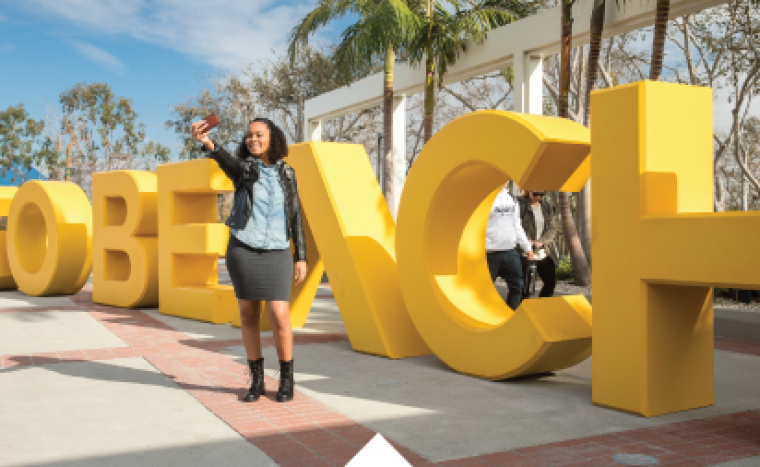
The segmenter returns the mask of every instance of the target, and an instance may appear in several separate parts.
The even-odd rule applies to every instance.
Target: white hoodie
[[[519,204],[508,191],[506,186],[500,191],[495,200],[490,211],[486,229],[485,244],[486,252],[510,250],[513,249],[518,245],[525,251],[531,251],[532,247],[522,227],[519,209]]]

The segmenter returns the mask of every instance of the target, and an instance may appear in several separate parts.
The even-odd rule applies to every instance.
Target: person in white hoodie
[[[521,298],[523,286],[523,272],[520,253],[515,249],[519,245],[522,250],[527,252],[528,259],[532,261],[532,246],[522,227],[518,201],[509,192],[506,184],[498,194],[492,206],[487,223],[485,241],[487,262],[492,281],[501,276],[506,281],[508,288],[507,305],[515,311],[521,302]]]

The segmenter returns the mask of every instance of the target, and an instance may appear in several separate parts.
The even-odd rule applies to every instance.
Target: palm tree
[[[535,12],[536,8],[534,2],[515,0],[448,0],[444,1],[430,0],[410,0],[409,4],[419,13],[421,24],[417,38],[409,45],[408,50],[411,64],[420,64],[424,58],[426,76],[424,103],[424,141],[426,142],[432,137],[433,127],[433,115],[435,103],[435,75],[438,74],[438,85],[440,86],[449,67],[455,63],[461,53],[466,51],[469,42],[482,43],[488,31]]]
[[[657,0],[656,9],[656,14],[653,37],[649,80],[659,81],[663,67],[664,49],[666,39],[667,25],[670,8],[670,0]]]
[[[570,255],[574,273],[575,283],[584,286],[590,284],[591,278],[589,263],[584,253],[573,218],[570,202],[570,193],[560,192],[559,197],[560,212],[563,231]],[[568,117],[570,82],[571,74],[572,26],[573,21],[572,10],[575,0],[562,0],[561,32],[560,74],[558,116],[564,118]]]
[[[606,0],[594,0],[594,5],[592,11],[590,30],[590,42],[588,56],[585,86],[585,91],[583,121],[584,126],[589,126],[590,116],[590,93],[594,89],[598,75],[602,36],[605,18]]]
[[[605,18],[606,0],[594,0],[594,5],[592,11],[590,29],[590,39],[584,93],[584,101],[583,124],[588,127],[590,122],[590,95],[595,86],[598,75],[602,36]],[[580,192],[579,201],[579,210],[581,244],[590,267],[592,261],[591,248],[591,213],[590,180]]]
[[[358,21],[347,28],[342,34],[342,41],[335,51],[336,65],[345,76],[353,76],[355,70],[372,66],[381,57],[384,61],[383,110],[383,192],[389,203],[394,197],[393,176],[392,138],[393,74],[396,53],[402,50],[410,38],[416,35],[419,22],[418,17],[407,5],[408,0],[321,0],[315,9],[305,16],[292,30],[289,37],[289,53],[291,61],[296,61],[298,53],[299,46],[307,44],[310,36],[320,28],[347,15],[358,15]]]

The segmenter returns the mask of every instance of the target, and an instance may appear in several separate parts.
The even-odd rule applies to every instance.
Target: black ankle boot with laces
[[[263,357],[256,360],[248,360],[248,364],[251,376],[251,385],[248,391],[243,398],[243,401],[248,402],[254,402],[258,400],[261,395],[265,395],[265,391],[263,367]]]
[[[292,400],[294,396],[294,383],[293,360],[288,361],[280,361],[280,384],[277,396],[277,402],[287,402]]]

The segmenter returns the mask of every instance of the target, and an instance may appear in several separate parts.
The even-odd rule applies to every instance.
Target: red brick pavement
[[[293,401],[286,404],[276,403],[273,398],[278,382],[265,377],[268,394],[255,404],[242,403],[240,399],[247,387],[244,365],[220,353],[222,349],[243,344],[240,340],[214,341],[197,341],[138,310],[122,309],[93,304],[88,289],[72,297],[77,307],[55,307],[44,310],[84,309],[130,346],[65,352],[0,356],[0,368],[9,369],[29,365],[45,365],[66,362],[96,361],[128,357],[143,357],[245,438],[282,466],[321,466],[344,465],[374,436],[374,432],[313,399],[297,392]],[[412,465],[469,466],[590,466],[615,465],[614,456],[621,453],[650,455],[658,460],[658,465],[677,466],[703,466],[760,455],[760,411],[744,412],[535,446],[435,463],[396,443],[391,443]],[[715,348],[760,356],[760,344],[716,338]],[[344,333],[293,336],[296,346],[347,339]],[[273,346],[272,338],[262,338],[262,346]],[[22,308],[13,311],[44,311],[39,308]]]

